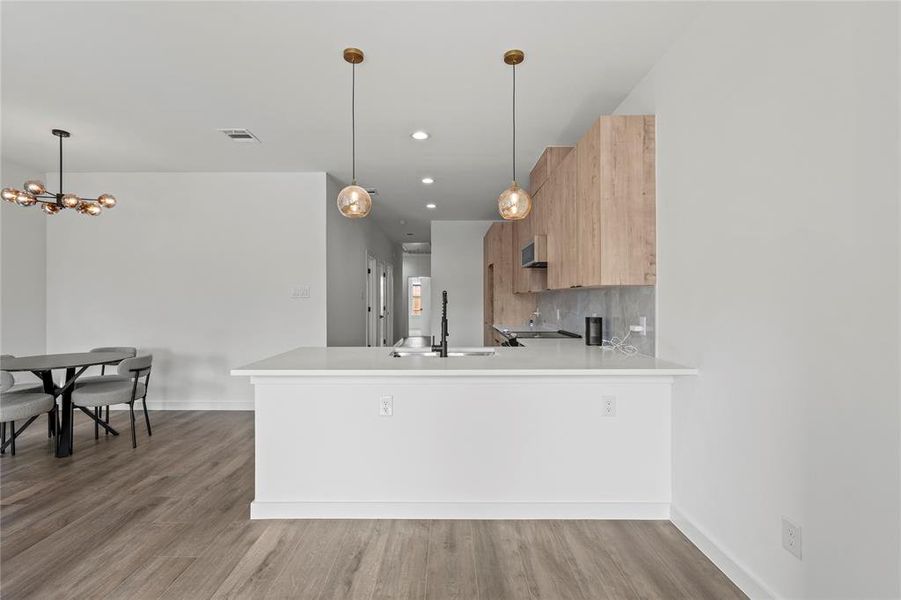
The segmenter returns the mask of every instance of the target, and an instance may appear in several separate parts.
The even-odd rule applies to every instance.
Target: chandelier
[[[31,180],[24,182],[22,190],[15,188],[3,188],[0,194],[4,200],[23,206],[33,206],[39,203],[44,214],[53,215],[64,209],[74,209],[81,214],[92,216],[96,216],[100,214],[103,208],[113,208],[117,202],[116,198],[110,194],[103,194],[95,198],[82,198],[74,194],[63,192],[63,139],[70,137],[70,132],[59,129],[53,129],[51,133],[59,139],[59,191],[55,194],[48,192],[43,182],[36,180]]]

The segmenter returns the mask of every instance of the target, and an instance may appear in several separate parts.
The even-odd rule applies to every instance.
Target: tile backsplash
[[[646,337],[634,334],[629,339],[629,343],[637,347],[642,354],[655,356],[655,286],[632,286],[589,289],[575,289],[551,291],[536,293],[540,314],[539,325],[555,326],[584,336],[585,330],[584,317],[597,315],[603,317],[604,338],[608,339],[612,336],[624,336],[628,333],[630,325],[638,324],[639,317],[646,316],[648,329]]]

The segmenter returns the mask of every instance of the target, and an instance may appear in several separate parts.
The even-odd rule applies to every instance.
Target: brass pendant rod
[[[354,185],[356,185],[355,170],[355,70],[356,62],[352,62],[352,67],[352,181]]]

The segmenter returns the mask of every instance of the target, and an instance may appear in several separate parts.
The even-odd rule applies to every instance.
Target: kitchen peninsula
[[[255,389],[255,497],[251,507],[251,518],[467,518],[471,519],[550,518],[668,518],[671,492],[670,467],[670,406],[673,377],[696,374],[695,370],[642,355],[628,356],[573,340],[526,340],[525,346],[476,349],[483,355],[439,357],[415,355],[396,357],[391,347],[300,348],[232,370],[232,375],[250,377]]]

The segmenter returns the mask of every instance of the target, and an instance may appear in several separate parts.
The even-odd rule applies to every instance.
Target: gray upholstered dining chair
[[[45,413],[50,413],[58,431],[57,407],[54,397],[41,391],[30,391],[26,389],[14,390],[15,380],[10,372],[0,371],[0,440],[0,454],[4,454],[8,445],[11,447],[11,453],[14,457],[16,453],[15,440],[36,418]],[[17,431],[15,421],[26,421]],[[9,424],[10,434],[7,440],[7,424]]]
[[[127,354],[127,358],[134,358],[137,354],[137,349],[134,347],[97,347],[91,349],[90,352],[114,352]],[[106,376],[105,371],[107,365],[101,365],[101,376],[94,376],[82,377],[78,380],[83,383],[95,382]],[[95,432],[95,439],[99,438],[99,427],[98,420],[101,416],[102,408],[98,407],[95,410],[95,422],[94,426]],[[109,405],[107,405],[104,421],[108,426],[109,423]],[[110,363],[110,366],[118,365],[120,363]],[[109,431],[105,429],[105,434],[108,435]],[[131,379],[127,377],[125,379]]]
[[[43,392],[44,388],[42,382],[35,382],[31,383],[15,383],[10,392],[26,391]],[[15,356],[10,354],[0,355],[0,359],[5,358],[15,358]]]
[[[137,354],[137,348],[133,347],[97,347],[90,350],[92,352],[115,352],[126,353],[128,358],[134,358]],[[106,365],[101,365],[101,375],[105,375]],[[114,365],[119,363],[110,363]]]
[[[73,405],[90,416],[89,408],[93,408],[96,422],[97,409],[116,404],[129,404],[133,448],[136,448],[134,402],[141,399],[148,435],[152,437],[152,433],[146,401],[152,364],[152,354],[123,359],[117,367],[117,375],[90,378],[86,381],[76,381],[72,396]]]

